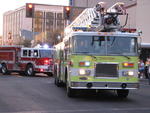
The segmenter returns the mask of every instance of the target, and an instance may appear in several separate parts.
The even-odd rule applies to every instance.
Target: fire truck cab
[[[36,74],[34,73],[44,73],[50,76],[52,76],[53,68],[53,53],[54,49],[50,48],[27,48],[16,46],[1,46],[0,49],[0,54],[1,72],[4,74],[9,74],[11,72],[17,72],[22,73],[28,76],[32,76]]]

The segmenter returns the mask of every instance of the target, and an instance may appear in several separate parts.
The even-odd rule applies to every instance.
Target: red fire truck
[[[28,76],[32,76],[36,73],[44,73],[50,76],[52,76],[53,68],[53,53],[54,49],[50,48],[26,48],[19,46],[0,46],[0,57],[1,71],[3,74],[7,74],[11,72],[17,72],[22,73]]]

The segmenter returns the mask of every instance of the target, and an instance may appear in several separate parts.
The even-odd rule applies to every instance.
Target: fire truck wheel
[[[8,69],[7,71],[7,66],[4,64],[2,64],[1,70],[2,74],[7,75],[5,74],[9,74]]]
[[[56,86],[59,87],[63,86],[62,85],[62,84],[58,78],[56,77],[55,76],[55,81],[54,81]]]
[[[129,94],[129,90],[117,90],[117,96],[120,98],[127,98],[128,94]]]
[[[67,96],[70,97],[75,97],[75,93],[76,95],[75,90],[76,89],[71,89],[68,85],[67,83]]]
[[[50,72],[46,74],[51,77],[52,76],[54,75]]]
[[[25,73],[27,76],[34,76],[34,70],[32,65],[27,65],[27,67]]]

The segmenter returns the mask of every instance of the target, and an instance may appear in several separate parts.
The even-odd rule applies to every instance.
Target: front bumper
[[[45,65],[39,65],[41,66],[36,66],[35,71],[38,72],[53,72],[53,67],[51,65],[47,65],[43,66]]]
[[[74,89],[138,89],[139,87],[139,83],[127,83],[123,82],[125,83],[121,82],[71,82],[70,85],[71,88]]]

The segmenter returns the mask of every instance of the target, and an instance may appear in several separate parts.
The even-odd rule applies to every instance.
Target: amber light
[[[127,62],[123,63],[123,67],[134,67],[134,63],[130,63]]]
[[[79,62],[79,66],[85,66],[85,62]]]

